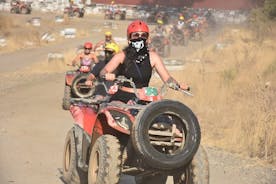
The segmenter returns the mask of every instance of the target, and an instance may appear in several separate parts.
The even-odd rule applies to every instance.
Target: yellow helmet
[[[180,20],[184,20],[184,16],[180,16],[179,18]]]
[[[105,46],[105,50],[111,51],[115,53],[115,54],[119,52],[120,50],[120,46],[119,48],[118,44],[111,42],[113,43],[107,43]]]
[[[112,36],[112,33],[110,31],[106,31],[105,34],[105,36]]]
[[[163,25],[163,22],[160,18],[159,20],[158,18],[157,23]]]

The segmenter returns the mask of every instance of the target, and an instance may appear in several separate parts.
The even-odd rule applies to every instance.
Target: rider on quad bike
[[[93,85],[93,81],[98,77],[100,72],[104,67],[112,58],[112,57],[120,51],[120,46],[115,43],[107,43],[105,46],[105,56],[104,60],[101,61],[94,66],[85,83],[87,86],[91,86]],[[104,97],[106,94],[106,92],[103,88],[102,90],[102,86],[97,86],[97,87],[94,94],[95,94],[94,98],[100,99]],[[108,83],[106,80],[106,85],[110,86],[111,84],[110,82]],[[100,80],[99,78],[98,80]],[[110,85],[108,85],[109,83]]]
[[[157,89],[149,86],[149,81],[151,77],[153,68],[155,68],[163,81],[171,88],[183,92],[189,90],[188,85],[179,83],[170,76],[158,54],[148,50],[149,27],[143,21],[137,20],[128,25],[127,34],[129,45],[110,60],[100,72],[100,76],[107,80],[114,80],[114,85],[107,89],[108,97],[105,101],[98,101],[92,98],[71,99],[70,111],[74,119],[74,125],[68,133],[65,141],[62,179],[67,183],[79,183],[98,184],[118,184],[122,175],[126,174],[134,176],[137,184],[165,184],[168,176],[173,176],[174,184],[208,184],[208,164],[205,151],[199,146],[201,137],[199,124],[197,118],[189,108],[182,103],[175,100],[162,99]],[[113,71],[118,67],[117,78]]]
[[[104,49],[105,51],[105,45],[109,43],[113,43],[117,44],[114,40],[112,34],[112,32],[108,31],[106,31],[105,34],[105,39],[100,41],[97,43],[96,44],[93,49],[93,50],[96,54],[98,58],[103,60],[105,56]]]
[[[88,97],[92,95],[94,91],[93,89],[88,86],[84,84],[86,80],[88,75],[95,64],[98,63],[98,60],[94,53],[91,53],[93,46],[91,42],[86,42],[83,47],[84,51],[77,55],[73,61],[72,62],[72,66],[78,66],[78,70],[73,70],[67,71],[65,77],[65,81],[64,96],[62,102],[62,106],[64,110],[69,110],[70,106],[70,99],[73,97]]]
[[[74,66],[78,63],[81,65],[79,66],[90,66],[91,69],[93,67],[95,63],[98,63],[98,59],[95,54],[91,52],[93,47],[93,44],[90,42],[85,42],[83,48],[83,52],[82,52],[75,57],[72,62],[73,67]]]
[[[174,79],[170,75],[164,65],[161,59],[157,53],[153,51],[149,51],[148,47],[149,35],[149,29],[147,24],[142,21],[138,20],[131,23],[128,27],[127,31],[127,35],[129,46],[127,47],[121,52],[113,57],[111,60],[104,68],[101,72],[100,75],[105,77],[108,80],[114,80],[116,76],[112,73],[118,66],[120,71],[117,75],[122,75],[128,78],[133,78],[136,87],[140,88],[148,86],[152,74],[153,68],[155,68],[163,81],[170,84],[171,87],[177,86],[184,90],[188,90],[189,86],[185,84],[180,84]],[[112,98],[114,100],[118,100],[122,101],[126,103],[135,96],[132,89],[128,84],[119,90]]]
[[[158,53],[160,56],[164,57],[168,57],[170,54],[171,49],[170,44],[170,42],[168,32],[165,26],[164,27],[164,22],[160,19],[158,20],[157,21],[157,26],[151,32],[152,35],[150,39],[150,44],[149,48],[154,51]]]
[[[93,83],[91,82],[97,77],[98,77],[100,72],[104,67],[112,58],[112,57],[120,51],[120,46],[115,43],[107,43],[105,46],[105,51],[104,49],[105,54],[105,58],[94,66],[90,74],[87,79],[86,84],[87,85],[92,86]]]

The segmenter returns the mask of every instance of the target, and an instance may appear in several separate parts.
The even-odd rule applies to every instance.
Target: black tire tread
[[[121,162],[122,158],[121,149],[119,141],[115,136],[109,135],[102,135],[102,136],[98,138],[94,145],[92,149],[91,156],[96,149],[99,149],[100,152],[102,157],[100,157],[100,164],[103,163],[99,167],[98,175],[96,183],[101,184],[114,184],[119,183],[120,176],[121,172]],[[89,179],[90,179],[91,172],[89,170]],[[90,162],[93,162],[92,161],[91,157],[90,158]],[[90,170],[90,163],[89,164],[89,168]],[[89,183],[91,183],[90,180]]]
[[[77,165],[77,155],[75,139],[74,132],[74,128],[71,128],[67,134],[65,141],[63,157],[63,165],[62,163],[63,168],[63,172],[62,179],[68,184],[80,184],[85,183],[86,178],[84,173],[80,173],[82,172],[78,170]],[[70,163],[71,163],[69,167],[68,172],[65,171],[65,159],[66,149],[69,142],[71,143],[71,158]]]
[[[133,126],[131,134],[133,135],[131,137],[134,148],[136,151],[151,167],[156,168],[162,168],[163,170],[167,170],[176,169],[188,164],[192,159],[196,152],[200,143],[201,134],[199,124],[196,117],[195,117],[193,113],[188,107],[181,103],[177,101],[169,100],[160,100],[162,101],[153,102],[148,105],[148,107],[139,112],[139,113],[136,118],[135,126]],[[144,148],[143,139],[144,135],[141,135],[141,129],[143,129],[141,123],[139,122],[143,122],[144,114],[149,115],[146,113],[150,113],[151,109],[156,109],[162,107],[168,107],[168,106],[172,107],[173,106],[180,106],[183,110],[187,111],[193,120],[194,134],[194,140],[193,138],[194,143],[189,143],[189,148],[183,148],[189,150],[189,154],[186,154],[185,157],[186,157],[185,162],[182,163],[180,162],[168,165],[169,164],[163,164],[161,160],[162,159],[153,158],[153,155],[147,152],[145,146]],[[191,128],[193,127],[188,127]]]
[[[70,108],[70,104],[71,106],[70,102],[71,96],[71,90],[70,86],[66,85],[65,86],[64,91],[64,95],[62,103],[62,108],[65,110],[69,110]]]

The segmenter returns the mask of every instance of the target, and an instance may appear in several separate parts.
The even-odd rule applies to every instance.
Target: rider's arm
[[[93,51],[97,51],[95,50],[102,45],[104,45],[104,41],[102,41],[104,40],[100,41],[97,43],[96,44],[93,49]]]
[[[117,54],[112,57],[112,58],[105,66],[101,71],[100,74],[100,76],[105,76],[107,80],[114,80],[115,78],[115,74],[112,74],[113,71],[122,63],[123,63],[123,59],[124,61],[125,56],[124,52],[121,52]]]
[[[80,61],[81,55],[77,55],[72,61],[72,65],[74,66]]]
[[[99,63],[99,61],[97,57],[93,52],[91,55],[92,59],[95,63]]]
[[[179,84],[169,73],[164,64],[159,56],[159,55],[154,52],[150,52],[150,59],[152,67],[154,67],[159,75],[163,81],[164,82],[168,84],[170,88],[176,89],[180,88],[185,90],[189,90],[189,86],[183,83],[184,84]]]

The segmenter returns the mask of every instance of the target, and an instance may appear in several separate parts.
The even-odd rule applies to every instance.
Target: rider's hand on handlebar
[[[180,84],[180,88],[183,90],[190,91],[190,87],[186,84]]]
[[[94,85],[93,84],[93,81],[90,80],[86,80],[85,83],[85,85],[90,86]]]
[[[105,75],[105,79],[110,81],[114,81],[116,77],[115,74],[111,73],[106,73]]]

